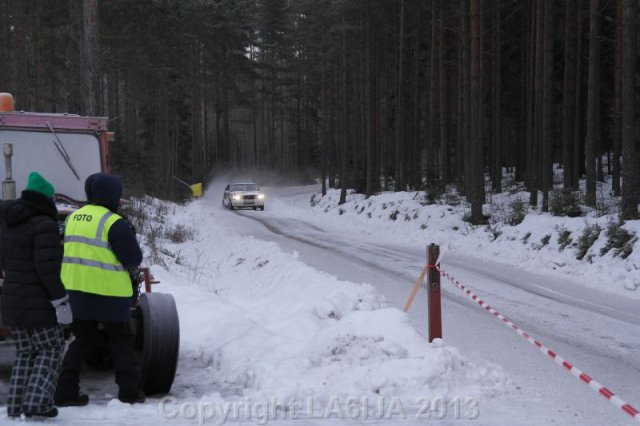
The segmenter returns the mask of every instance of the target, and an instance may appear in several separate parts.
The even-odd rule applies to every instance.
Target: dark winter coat
[[[74,318],[85,320],[93,320],[107,322],[115,322],[128,321],[130,317],[131,298],[105,296],[77,291],[69,291],[70,301]],[[119,219],[109,229],[108,240],[112,251],[126,269],[133,269],[139,266],[142,261],[142,253],[134,232],[128,221],[124,219]],[[97,173],[88,177],[85,183],[85,189],[89,203],[105,207],[116,214],[122,193],[122,185],[118,178],[101,173]]]
[[[60,278],[60,271],[63,252],[60,235],[57,209],[51,199],[37,192],[24,190],[21,199],[4,201],[0,205],[0,265],[4,272],[4,282],[2,288],[1,299],[2,323],[7,326],[29,328],[56,325],[57,321],[54,308],[49,301],[64,297],[66,292]]]

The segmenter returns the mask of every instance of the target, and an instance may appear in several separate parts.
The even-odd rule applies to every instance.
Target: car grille
[[[245,200],[252,200],[256,198],[256,195],[244,195],[243,198]]]

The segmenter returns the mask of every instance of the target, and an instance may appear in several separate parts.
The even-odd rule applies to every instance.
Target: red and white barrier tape
[[[542,344],[519,327],[486,303],[456,279],[441,268],[437,266],[442,275],[488,312],[500,320],[503,324],[512,329],[522,337],[535,346],[541,351],[582,381],[617,407],[621,409],[637,421],[640,422],[640,412],[635,408],[617,396],[611,391],[595,380]]]

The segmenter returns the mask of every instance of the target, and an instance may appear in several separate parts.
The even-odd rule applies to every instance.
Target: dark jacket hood
[[[25,222],[37,215],[46,215],[58,221],[58,212],[53,200],[37,192],[29,190],[24,190],[20,199],[3,201],[0,207],[0,219],[8,226],[15,226]]]
[[[96,173],[88,177],[85,183],[85,189],[88,203],[102,206],[107,208],[113,212],[117,212],[121,196],[122,196],[122,184],[119,178],[102,173]]]

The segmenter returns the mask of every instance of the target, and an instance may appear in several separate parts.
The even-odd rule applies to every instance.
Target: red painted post
[[[145,285],[145,292],[150,293],[151,291],[151,278],[150,271],[148,267],[143,267],[145,268],[141,268],[141,269],[143,273]]]
[[[428,265],[428,312],[429,334],[429,342],[432,342],[436,338],[442,338],[441,298],[440,281],[440,273],[436,267],[436,263],[439,256],[439,246],[434,244],[430,244],[427,249]]]

